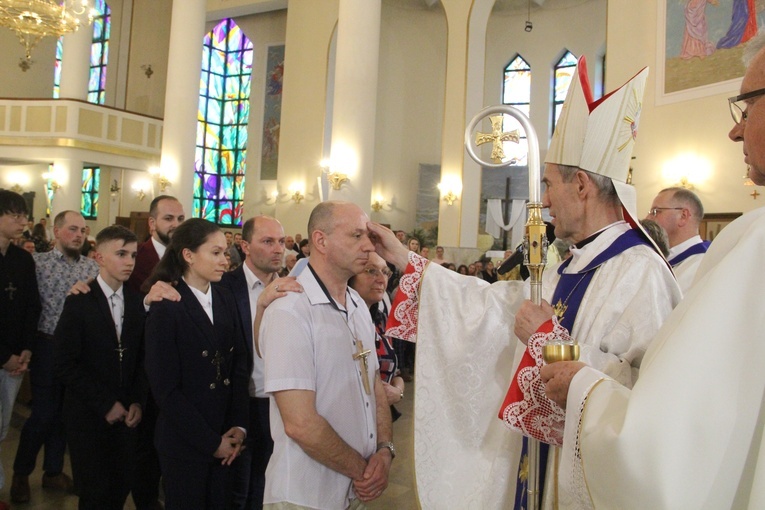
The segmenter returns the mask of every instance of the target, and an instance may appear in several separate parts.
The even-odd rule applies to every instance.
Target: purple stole
[[[676,256],[669,260],[668,261],[671,266],[674,267],[684,261],[688,258],[694,255],[706,253],[706,252],[711,244],[711,241],[702,241],[702,242],[695,244]]]

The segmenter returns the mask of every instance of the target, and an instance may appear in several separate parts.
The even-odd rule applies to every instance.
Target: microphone
[[[511,270],[523,262],[523,243],[517,247],[515,252],[502,263],[497,270],[498,275],[503,275]],[[550,222],[546,222],[546,236],[548,240],[548,244],[551,245],[555,240],[554,227]]]

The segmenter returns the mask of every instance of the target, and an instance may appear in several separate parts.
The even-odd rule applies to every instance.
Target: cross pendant
[[[353,359],[360,361],[359,371],[363,383],[364,389],[367,395],[371,395],[371,391],[368,373],[368,357],[371,353],[371,349],[363,350],[362,344],[359,340],[355,340],[357,352],[353,355]]]
[[[222,376],[221,375],[221,364],[222,364],[224,360],[221,354],[217,349],[214,357],[211,362],[216,368],[216,380],[220,381]]]
[[[509,140],[518,144],[520,139],[518,131],[514,130],[509,132],[503,132],[503,115],[490,116],[492,127],[492,133],[490,134],[480,132],[476,133],[476,145],[479,146],[488,143],[492,143],[492,150],[491,157],[494,163],[500,163],[504,160],[505,156],[502,143]]]
[[[122,365],[124,353],[127,349],[127,348],[122,347],[121,342],[120,342],[118,346],[115,350],[118,354],[120,365],[120,380],[122,380]]]
[[[13,301],[13,293],[18,290],[16,287],[14,287],[12,282],[9,282],[8,287],[5,288],[4,291],[8,292],[8,296],[9,300]]]

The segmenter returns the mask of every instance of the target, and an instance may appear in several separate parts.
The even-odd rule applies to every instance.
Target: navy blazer
[[[90,284],[90,293],[67,296],[54,336],[54,369],[56,375],[65,387],[65,405],[86,419],[86,415],[102,421],[117,400],[127,409],[133,403],[144,405],[148,388],[143,363],[143,342],[145,315],[141,295],[122,285],[125,304],[122,329],[120,340],[124,350],[122,362],[119,357],[117,336],[110,305],[98,282],[94,279]]]
[[[239,314],[243,337],[248,354],[248,370],[251,374],[254,362],[253,353],[253,318],[251,315],[249,296],[250,291],[244,271],[244,265],[242,264],[233,271],[224,273],[220,282],[215,284],[227,288],[234,296]]]
[[[202,462],[210,462],[221,441],[221,437],[230,427],[237,426],[247,430],[249,411],[247,356],[234,298],[228,290],[217,286],[212,286],[214,326],[186,283],[181,279],[176,287],[182,299],[177,302],[164,300],[152,304],[146,323],[146,367],[152,392],[160,410],[155,433],[155,444],[159,453],[175,459]],[[222,358],[219,372],[214,362],[217,354]]]

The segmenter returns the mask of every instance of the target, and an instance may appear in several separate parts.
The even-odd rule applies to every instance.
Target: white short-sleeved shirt
[[[304,289],[304,293],[292,293],[271,303],[265,312],[259,334],[259,340],[265,364],[265,391],[269,394],[285,390],[310,390],[316,393],[315,403],[317,411],[343,440],[367,459],[376,451],[377,433],[374,387],[375,374],[379,367],[374,345],[375,331],[369,312],[360,296],[351,287],[346,290],[347,324],[345,310],[329,296],[309,266],[297,279]],[[272,397],[270,418],[274,449],[266,473],[265,503],[287,502],[312,508],[334,510],[346,508],[355,497],[351,479],[323,465],[309,457],[296,442],[285,435],[283,420]],[[353,357],[357,350],[355,341],[361,341],[364,350],[370,350],[367,374],[371,393],[366,395],[360,370],[361,363]]]

